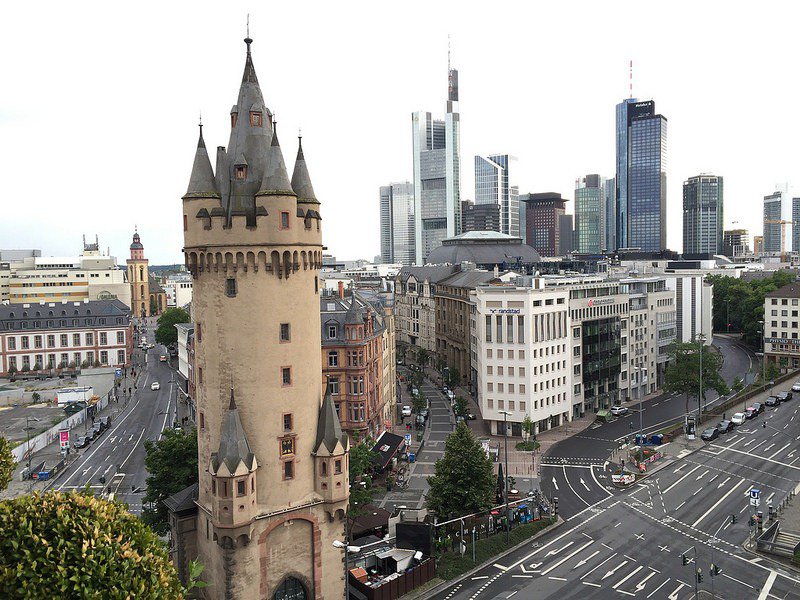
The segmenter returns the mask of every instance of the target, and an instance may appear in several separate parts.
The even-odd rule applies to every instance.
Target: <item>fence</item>
[[[394,600],[433,579],[436,574],[436,566],[434,558],[428,558],[399,576],[387,581],[376,587],[369,586],[359,581],[348,572],[350,586],[369,600]]]

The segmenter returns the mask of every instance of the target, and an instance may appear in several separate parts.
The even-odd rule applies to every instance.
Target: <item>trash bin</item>
[[[663,443],[663,434],[653,434],[651,437],[651,442],[655,445],[662,445]]]
[[[408,455],[408,462],[411,463],[415,462],[415,453],[411,452],[409,452]]]

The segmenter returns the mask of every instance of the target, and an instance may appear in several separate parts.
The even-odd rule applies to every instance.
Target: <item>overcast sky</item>
[[[323,217],[324,243],[339,259],[372,258],[379,252],[378,186],[412,179],[411,112],[420,109],[443,115],[446,97],[447,35],[451,34],[453,65],[459,69],[462,134],[462,198],[473,198],[473,155],[506,152],[518,156],[516,179],[521,192],[557,191],[572,200],[575,178],[586,173],[614,174],[614,106],[628,95],[628,60],[634,60],[634,96],[656,101],[656,110],[668,118],[668,245],[680,250],[682,181],[706,171],[725,177],[725,223],[761,233],[761,200],[780,182],[799,183],[797,2],[707,2],[406,2],[139,2],[7,3],[0,24],[0,170],[3,181],[0,248],[39,247],[45,255],[77,254],[84,232],[124,260],[136,223],[151,264],[182,262],[181,197],[186,190],[196,142],[198,114],[202,111],[207,147],[228,144],[230,107],[236,100],[244,62],[245,14],[250,13],[254,61],[266,102],[274,113],[289,170],[294,162],[297,129],[302,127],[305,153]]]

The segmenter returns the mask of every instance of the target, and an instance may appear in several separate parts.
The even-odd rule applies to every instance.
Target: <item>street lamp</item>
[[[762,386],[766,387],[765,368],[766,361],[765,346],[764,340],[765,338],[765,321],[761,320],[757,322],[761,325],[761,347],[762,377]]]
[[[643,419],[642,396],[641,390],[637,395],[639,396],[639,404],[640,426],[639,431],[640,437],[643,433]],[[640,365],[634,366],[633,370],[640,374],[637,378],[637,383],[641,385],[641,376],[641,372],[646,372],[647,368]]]
[[[504,419],[504,460],[505,464],[504,485],[504,496],[506,520],[506,542],[509,542],[509,535],[511,521],[509,511],[508,486],[508,456],[507,439],[508,435],[507,430],[507,417],[513,414],[505,410],[501,410],[497,412],[503,415]]]
[[[350,600],[349,577],[349,554],[356,554],[361,551],[361,547],[357,546],[349,545],[345,542],[338,540],[333,540],[332,545],[339,549],[344,549],[345,553],[344,560],[345,593],[345,600]]]
[[[30,448],[30,429],[29,422],[32,421],[39,422],[40,419],[33,417],[26,416],[26,433],[27,459],[27,463],[28,475],[30,476],[31,457]]]
[[[703,354],[705,337],[701,332],[696,337],[700,344],[699,349],[699,371],[700,383],[698,399],[698,412],[697,425],[699,426],[702,420],[702,402],[704,394],[703,385],[702,354]]]

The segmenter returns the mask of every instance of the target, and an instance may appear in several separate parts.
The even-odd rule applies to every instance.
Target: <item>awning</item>
[[[403,437],[393,434],[385,430],[378,439],[372,450],[378,455],[374,461],[379,468],[384,469],[390,463],[392,458],[405,446],[405,441]]]

